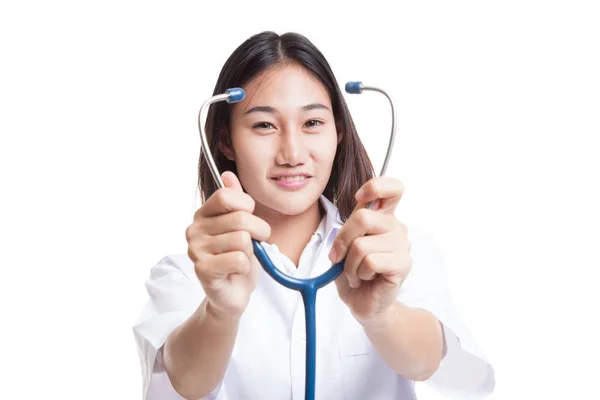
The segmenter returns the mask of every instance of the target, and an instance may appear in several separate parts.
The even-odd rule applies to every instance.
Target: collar
[[[334,230],[339,231],[339,230],[343,224],[340,217],[338,208],[326,197],[322,194],[319,199],[319,200],[325,211],[325,214],[322,219],[320,224],[315,234],[320,236],[321,240],[328,237]]]
[[[325,211],[325,215],[323,216],[317,229],[310,239],[309,243],[318,243],[320,245],[325,242],[330,242],[332,236],[334,237],[341,228],[343,224],[340,217],[338,208],[322,194],[319,199],[319,200]],[[292,262],[280,252],[276,244],[270,244],[262,240],[262,245],[271,257],[276,257],[277,259],[272,260],[278,265],[287,265],[286,259],[290,264]],[[295,274],[296,269],[288,265],[290,273]]]
[[[328,238],[333,233],[337,233],[341,228],[343,224],[340,217],[338,208],[328,199],[323,195],[321,195],[319,200],[325,211],[325,214],[322,218],[320,223],[312,237],[311,241],[317,239],[322,242],[324,238]],[[278,252],[278,247],[274,244],[270,244],[264,241],[260,243],[265,247],[276,249]]]

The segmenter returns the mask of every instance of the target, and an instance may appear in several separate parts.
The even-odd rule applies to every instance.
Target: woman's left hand
[[[403,194],[404,186],[399,180],[387,177],[377,177],[368,181],[356,194],[357,206],[337,235],[330,253],[330,258],[335,264],[346,257],[343,273],[335,281],[341,299],[350,309],[357,320],[364,326],[379,323],[391,305],[395,303],[401,285],[411,269],[412,261],[406,227],[394,217],[394,212]],[[371,201],[375,201],[370,210],[364,207]]]

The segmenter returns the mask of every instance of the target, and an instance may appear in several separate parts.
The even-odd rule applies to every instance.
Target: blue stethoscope
[[[252,240],[255,255],[267,273],[276,281],[283,286],[300,292],[302,296],[305,310],[306,332],[306,367],[305,400],[314,400],[315,392],[316,346],[316,312],[315,307],[317,290],[332,282],[342,273],[345,259],[335,264],[327,271],[321,275],[310,279],[300,279],[292,277],[284,273],[275,266],[258,240]],[[240,88],[226,89],[225,93],[213,96],[202,105],[198,118],[202,150],[217,186],[220,188],[224,187],[220,174],[209,149],[203,127],[204,115],[210,105],[218,102],[225,101],[230,104],[243,100],[245,96],[244,90]],[[396,118],[393,100],[385,91],[375,87],[363,86],[362,82],[348,82],[345,86],[346,93],[359,94],[366,90],[374,91],[384,94],[390,102],[392,114],[392,125],[390,138],[386,155],[381,171],[380,176],[384,175],[388,165],[394,143],[396,127]],[[366,207],[370,208],[374,202],[370,202]]]

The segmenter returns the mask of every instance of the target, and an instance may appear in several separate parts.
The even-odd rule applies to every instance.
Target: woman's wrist
[[[397,320],[409,309],[397,300],[395,302],[379,313],[371,318],[358,321],[363,327],[367,333],[379,333],[390,329],[397,324]]]
[[[220,309],[213,304],[208,298],[203,305],[205,318],[218,324],[237,325],[242,314]]]

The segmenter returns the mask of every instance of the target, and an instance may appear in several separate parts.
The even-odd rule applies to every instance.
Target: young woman
[[[333,283],[321,289],[317,297],[317,342],[316,395],[317,399],[415,399],[414,381],[426,381],[455,398],[478,398],[492,391],[495,375],[452,307],[443,276],[441,255],[427,235],[398,221],[393,214],[403,195],[403,184],[395,178],[376,178],[331,68],[319,50],[302,35],[265,32],[249,38],[235,50],[222,68],[214,93],[222,93],[229,87],[244,87],[246,98],[233,106],[223,103],[212,106],[207,118],[207,138],[226,187],[217,190],[204,158],[200,157],[199,178],[203,203],[186,232],[188,254],[165,257],[153,268],[146,286],[150,299],[134,329],[143,370],[145,399],[304,400],[305,334],[303,305],[299,293],[279,285],[264,272],[254,255],[251,238],[260,240],[274,263],[287,274],[303,278],[318,276],[346,256],[344,271]],[[367,209],[366,204],[375,199],[374,207]]]

